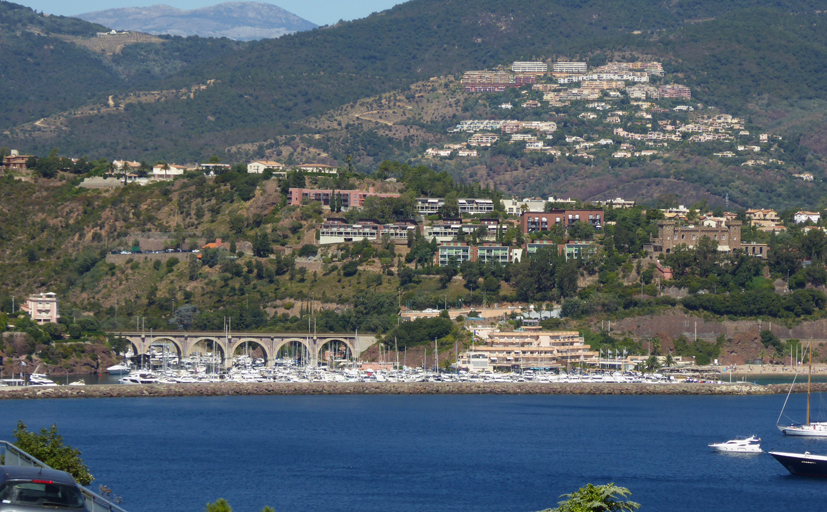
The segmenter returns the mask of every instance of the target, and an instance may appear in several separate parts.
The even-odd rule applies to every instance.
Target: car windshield
[[[74,486],[44,481],[40,482],[32,481],[10,481],[0,486],[0,503],[17,505],[80,508],[84,507],[84,498],[78,489]]]

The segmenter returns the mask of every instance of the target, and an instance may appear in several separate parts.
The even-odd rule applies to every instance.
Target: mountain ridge
[[[117,8],[79,14],[77,18],[96,23],[118,30],[125,30],[143,32],[155,35],[165,34],[184,37],[194,36],[219,38],[224,37],[241,41],[276,38],[293,33],[312,29],[318,26],[275,5],[255,2],[226,2],[212,6],[189,10],[185,10],[162,4],[156,4],[149,7]]]

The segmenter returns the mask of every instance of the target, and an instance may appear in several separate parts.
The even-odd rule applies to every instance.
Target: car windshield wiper
[[[73,507],[67,504],[58,502],[48,501],[43,501],[45,502],[40,502],[39,505],[50,506],[60,507],[67,508],[79,508],[77,507]]]

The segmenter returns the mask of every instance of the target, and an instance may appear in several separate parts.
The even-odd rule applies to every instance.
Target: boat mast
[[[812,355],[812,340],[811,338],[810,343],[808,374],[808,383],[807,406],[807,425],[810,426],[810,404],[811,382],[811,377]]]

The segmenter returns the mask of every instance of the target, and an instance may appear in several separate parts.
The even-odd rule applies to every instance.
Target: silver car
[[[80,512],[89,512],[85,505],[85,500],[75,481],[71,475],[62,471],[29,467],[7,466],[0,466],[0,512],[41,512],[45,510],[68,510]]]

